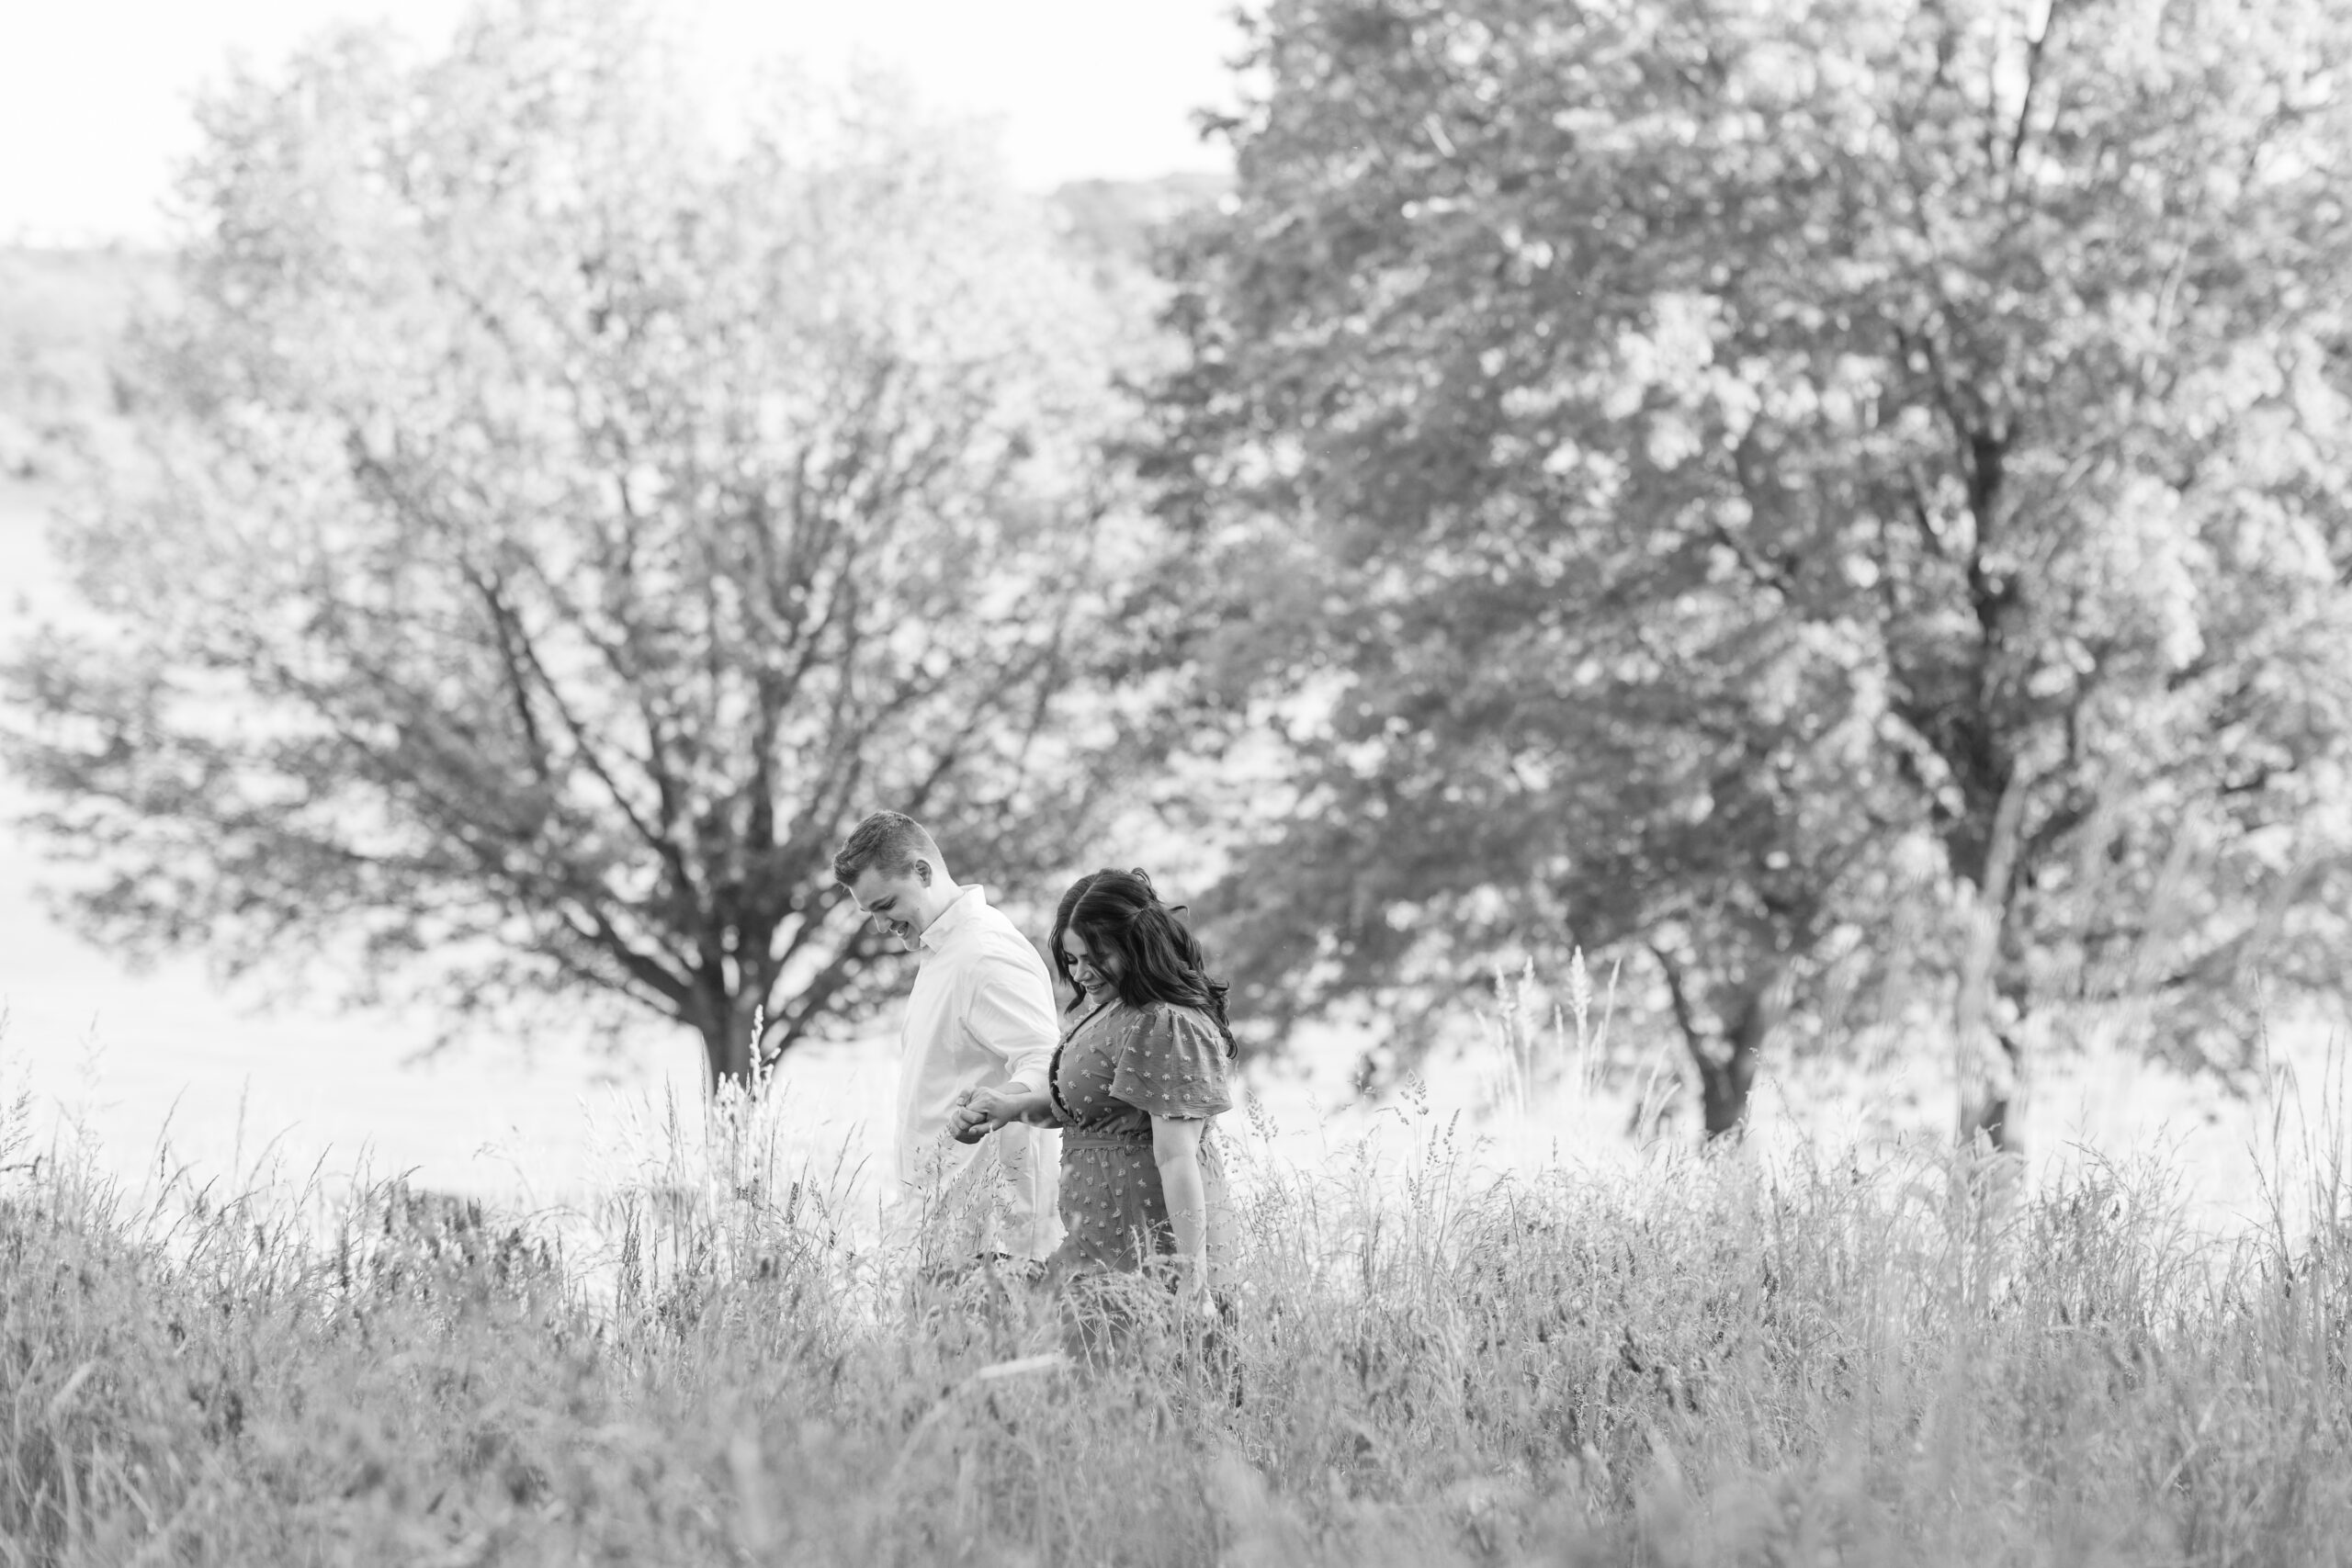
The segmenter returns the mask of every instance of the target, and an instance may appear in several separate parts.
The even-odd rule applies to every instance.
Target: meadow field
[[[16,1098],[0,1155],[1,1560],[10,1563],[1854,1563],[2245,1564],[2346,1562],[2352,1531],[2352,1235],[2339,1126],[2277,1113],[2259,1179],[2267,1212],[2229,1231],[2192,1224],[2176,1165],[2082,1156],[2033,1179],[1920,1136],[1828,1142],[1767,1135],[1702,1155],[1677,1138],[1576,1137],[1577,1084],[1555,1077],[1516,1142],[1413,1092],[1312,1154],[1261,1110],[1226,1119],[1247,1205],[1241,1286],[1214,1328],[1180,1322],[1148,1285],[1055,1303],[993,1272],[927,1281],[859,1213],[856,1173],[789,1134],[787,1096],[648,1118],[636,1162],[591,1196],[528,1212],[379,1181],[166,1169],[137,1191],[105,1174]]]
[[[1091,125],[1052,194],[1013,181],[989,127],[862,68],[836,85],[778,63],[712,88],[658,6],[620,0],[488,0],[437,42],[348,27],[198,91],[154,249],[0,247],[0,1568],[159,1564],[2041,1564],[2352,1565],[2352,1058],[2335,1043],[2352,933],[2352,6],[2003,0],[1567,6],[1296,0],[1244,7],[1186,174],[1097,178],[1159,41],[1084,30],[1035,79],[945,22],[900,27]],[[942,1269],[884,1170],[908,964],[885,932],[971,876],[1034,938],[1070,874],[1145,862],[1174,921],[1069,926],[1135,1001],[1229,982],[1250,1095],[1220,1125],[1243,1233],[1214,1312],[1148,1276],[1042,1287],[978,1259]],[[922,817],[926,896],[843,896],[834,851],[879,807]],[[28,51],[96,104],[131,79],[51,40]]]

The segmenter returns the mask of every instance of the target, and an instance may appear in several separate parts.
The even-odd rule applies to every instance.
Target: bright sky
[[[689,38],[697,73],[715,95],[736,90],[752,64],[788,56],[824,73],[867,62],[901,71],[931,104],[999,118],[1009,167],[1022,185],[1041,188],[1079,177],[1132,177],[1225,166],[1222,152],[1199,141],[1192,116],[1228,96],[1227,62],[1239,45],[1227,0],[670,0],[661,9]],[[442,40],[469,6],[453,0],[123,0],[7,1],[0,40],[0,241],[158,240],[166,232],[159,206],[174,164],[192,145],[191,101],[237,55],[266,69],[321,29],[398,15],[400,30],[422,44]]]

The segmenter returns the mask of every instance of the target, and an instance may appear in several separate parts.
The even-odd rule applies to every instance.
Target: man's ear
[[[929,862],[919,857],[914,863],[913,869],[918,879],[923,886],[929,887],[933,881],[933,870]]]

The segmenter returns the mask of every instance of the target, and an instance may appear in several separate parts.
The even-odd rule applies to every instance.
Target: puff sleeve
[[[1166,1118],[1205,1119],[1231,1108],[1226,1042],[1213,1021],[1198,1010],[1162,1004],[1134,1029],[1117,1051],[1110,1088],[1111,1096],[1147,1113]]]

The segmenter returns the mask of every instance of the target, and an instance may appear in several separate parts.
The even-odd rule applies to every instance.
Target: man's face
[[[897,939],[909,952],[918,949],[920,934],[929,923],[928,897],[932,880],[930,864],[919,859],[906,874],[890,876],[876,866],[870,866],[850,886],[849,892],[860,913],[872,920],[877,929]]]

